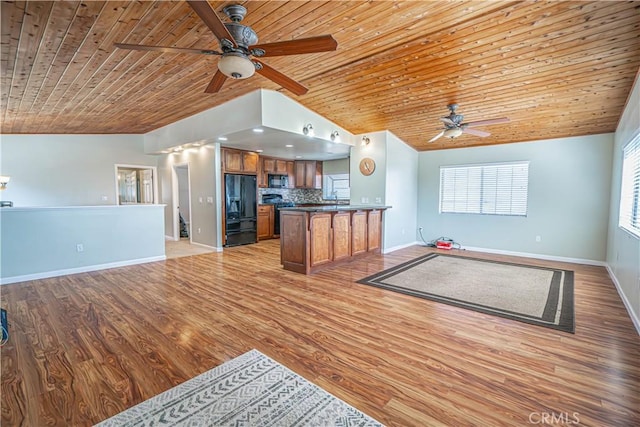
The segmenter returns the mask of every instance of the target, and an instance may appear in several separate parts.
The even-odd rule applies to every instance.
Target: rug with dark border
[[[572,333],[575,333],[574,304],[574,271],[482,259],[441,254],[430,253],[399,265],[359,280],[358,283],[370,285],[393,291],[444,303],[510,319]],[[423,290],[417,290],[389,283],[391,278],[411,269],[429,267],[428,261],[437,259],[439,257],[448,257],[463,260],[469,260],[508,266],[516,266],[521,268],[543,270],[550,272],[551,279],[545,301],[539,301],[539,304],[543,304],[544,309],[540,316],[520,312],[507,310],[482,304],[462,298],[453,298]],[[446,282],[448,275],[444,274],[438,281],[437,286],[441,288]],[[418,279],[426,282],[419,284],[422,289],[429,289],[430,284],[425,277]],[[491,287],[492,277],[484,277],[476,280],[485,281]]]

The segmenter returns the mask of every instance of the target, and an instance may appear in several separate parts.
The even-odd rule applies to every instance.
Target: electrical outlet
[[[84,248],[83,250],[83,244],[80,243],[76,245],[77,252],[83,252]]]
[[[201,234],[201,228],[198,228],[197,230],[198,234]]]
[[[535,237],[535,241],[539,243],[540,241],[541,243],[541,237],[542,236],[538,235]]]
[[[102,201],[108,201],[108,196],[104,195],[102,197]]]
[[[381,199],[382,201],[381,197],[376,197],[375,202],[378,203],[382,203]]]
[[[207,197],[207,203],[209,204],[213,204],[213,197]]]
[[[201,205],[203,202],[203,198],[201,197],[200,196],[198,200]]]

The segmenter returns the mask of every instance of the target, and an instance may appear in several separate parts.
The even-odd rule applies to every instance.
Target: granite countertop
[[[280,210],[310,212],[340,211],[351,210],[365,210],[384,209],[388,209],[392,206],[378,205],[343,205],[339,204],[337,205],[325,205],[311,206],[301,207],[297,206],[291,207],[286,207],[280,208]]]

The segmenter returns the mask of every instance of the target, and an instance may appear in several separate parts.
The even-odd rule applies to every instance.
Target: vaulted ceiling
[[[114,42],[210,49],[219,49],[217,40],[188,4],[180,1],[135,2],[63,1],[47,2],[2,1],[1,10],[1,133],[145,133],[262,87],[280,91],[355,134],[388,129],[418,150],[495,144],[613,132],[640,68],[640,1],[601,1],[279,1],[209,2],[222,18],[222,7],[239,2],[249,10],[243,24],[252,26],[263,43],[330,34],[339,42],[335,52],[264,58],[264,62],[308,87],[308,93],[298,97],[258,74],[246,80],[227,80],[218,94],[203,93],[217,69],[218,56],[121,50],[114,47]],[[457,102],[466,122],[507,116],[511,122],[479,128],[493,133],[487,138],[464,134],[456,139],[428,140],[443,128],[439,118],[449,114],[446,105]]]

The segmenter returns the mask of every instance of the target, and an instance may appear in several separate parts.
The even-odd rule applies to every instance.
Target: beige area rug
[[[176,426],[193,427],[223,426],[272,427],[302,427],[306,426],[339,427],[383,427],[382,424],[300,376],[274,360],[254,349],[110,418],[98,424],[99,427],[127,427]]]
[[[428,254],[358,281],[361,283],[503,317],[573,333],[575,329],[574,322],[573,275],[572,271],[439,254]]]

